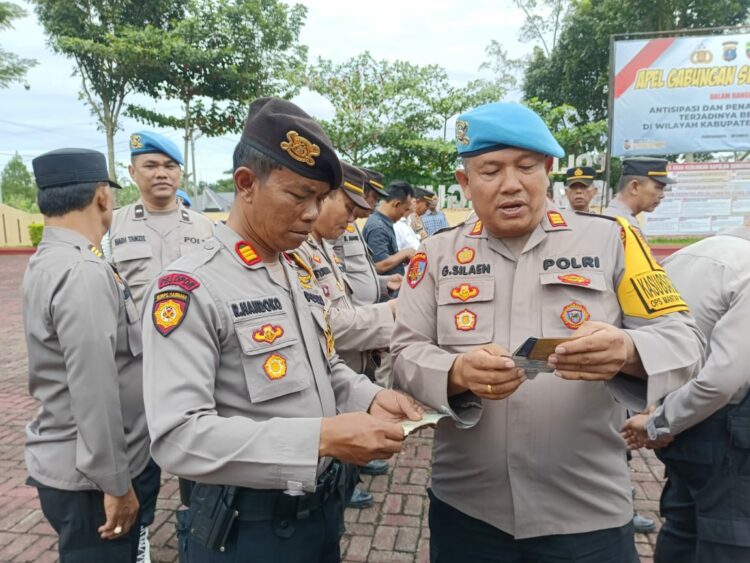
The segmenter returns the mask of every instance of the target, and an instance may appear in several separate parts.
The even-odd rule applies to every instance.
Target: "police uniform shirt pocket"
[[[494,277],[467,277],[465,278],[445,278],[438,281],[437,320],[437,340],[439,345],[465,346],[475,346],[491,342],[494,335],[494,296],[495,282]]]
[[[127,283],[132,286],[142,285],[150,282],[159,272],[150,272],[149,264],[152,263],[153,250],[146,240],[142,240],[130,242],[118,242],[127,237],[122,237],[113,240],[112,260],[122,272],[127,272]],[[138,261],[138,267],[135,266],[134,261]]]
[[[249,395],[254,404],[274,399],[303,390],[311,385],[312,375],[303,360],[305,355],[298,345],[300,341],[294,322],[285,314],[244,321],[235,322],[235,330],[242,353],[242,363]]]
[[[554,272],[547,272],[540,274],[540,283],[542,287],[542,328],[544,337],[564,337],[569,336],[587,321],[599,321],[619,324],[619,308],[615,294],[607,285],[604,273],[600,271],[577,270],[573,272],[562,271]]]
[[[343,252],[346,259],[346,268],[348,272],[353,272],[366,271],[368,266],[364,246],[360,243],[356,241],[343,243]]]

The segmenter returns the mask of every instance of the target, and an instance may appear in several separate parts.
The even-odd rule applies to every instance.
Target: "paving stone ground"
[[[25,485],[26,473],[23,458],[23,427],[33,416],[38,405],[28,396],[26,351],[22,328],[19,286],[28,257],[0,255],[0,563],[21,562],[50,563],[57,561],[56,537],[42,515],[35,490]],[[386,476],[364,477],[364,486],[374,494],[375,502],[371,509],[348,510],[345,517],[348,531],[342,541],[342,554],[346,562],[428,562],[429,533],[427,522],[428,501],[426,491],[430,478],[430,457],[433,431],[428,429],[408,439],[402,452],[391,461],[391,469]],[[173,512],[179,504],[176,478],[166,477],[163,482],[155,522],[152,528],[152,560],[156,563],[177,562]],[[650,451],[635,452],[631,467],[637,509],[658,521],[658,502],[662,487],[662,466]],[[656,534],[636,536],[637,547],[642,563],[651,563]]]

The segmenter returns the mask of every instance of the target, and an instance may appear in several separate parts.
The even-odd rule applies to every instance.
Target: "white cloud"
[[[308,46],[310,61],[322,57],[341,62],[368,49],[377,59],[406,60],[418,64],[439,64],[446,68],[452,80],[459,84],[480,76],[478,68],[485,58],[484,50],[492,39],[500,40],[512,56],[520,56],[530,51],[530,46],[517,42],[517,33],[523,21],[523,14],[508,0],[477,0],[470,2],[455,0],[412,1],[404,0],[381,0],[376,3],[306,0],[308,14],[300,41]],[[48,49],[42,28],[29,8],[30,15],[15,22],[15,29],[0,34],[2,47],[23,57],[36,58],[40,64],[28,73],[29,91],[19,84],[0,91],[0,168],[17,150],[30,165],[33,156],[64,146],[79,146],[106,151],[106,141],[86,106],[78,99],[80,80],[73,76],[72,62]],[[231,167],[231,156],[237,135],[212,139],[202,138],[196,144],[198,179],[214,180]],[[321,118],[331,117],[332,109],[328,101],[315,93],[304,91],[294,100],[310,113]],[[148,127],[125,117],[122,121],[123,129],[115,137],[116,159],[123,162],[128,161],[128,132]],[[163,132],[182,146],[181,131],[168,130]],[[179,109],[179,103],[158,103],[160,109]],[[155,103],[141,96],[130,100],[151,105]]]

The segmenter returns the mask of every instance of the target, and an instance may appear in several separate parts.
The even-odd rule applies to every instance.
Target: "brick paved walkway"
[[[0,256],[0,562],[34,562],[45,563],[57,561],[55,536],[41,514],[35,490],[24,485],[26,474],[23,458],[23,427],[32,417],[37,407],[28,394],[26,386],[27,372],[26,353],[22,330],[19,287],[28,256]],[[430,455],[432,431],[428,429],[408,439],[402,453],[391,462],[392,468],[386,476],[365,477],[365,487],[374,493],[375,504],[366,510],[348,510],[346,514],[348,532],[342,541],[342,554],[347,562],[428,562],[429,531],[427,527],[427,500],[425,489],[429,482]],[[177,561],[172,512],[179,504],[176,479],[167,477],[162,485],[155,523],[152,527],[152,559],[156,563]],[[633,483],[636,489],[636,506],[640,512],[657,518],[662,470],[660,463],[650,452],[636,452],[631,466]],[[651,556],[656,534],[637,536],[637,547],[644,563],[651,563]]]

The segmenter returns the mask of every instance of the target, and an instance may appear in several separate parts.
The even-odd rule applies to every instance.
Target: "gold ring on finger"
[[[489,394],[493,394],[492,386],[491,384],[487,384],[487,389]]]

